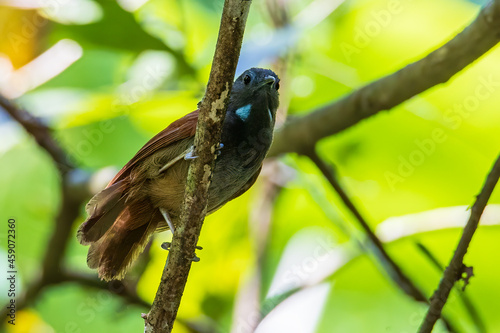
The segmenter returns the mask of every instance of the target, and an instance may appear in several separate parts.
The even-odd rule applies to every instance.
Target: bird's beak
[[[260,87],[267,86],[265,85],[273,86],[276,80],[274,76],[269,75],[267,76],[266,76],[260,85]]]

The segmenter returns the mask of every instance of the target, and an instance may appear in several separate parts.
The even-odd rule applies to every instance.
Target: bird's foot
[[[191,260],[193,262],[199,262],[200,260],[200,259],[196,254],[196,252],[194,256],[192,259],[188,259]],[[202,250],[204,248],[202,247],[197,245],[195,248],[198,250]]]
[[[215,151],[217,155],[217,156],[221,155],[222,152],[222,148],[224,147],[224,144],[223,143],[219,143],[215,149]]]
[[[198,157],[195,152],[194,146],[193,145],[189,151],[188,151],[184,157],[185,160],[190,160],[198,158]]]
[[[200,258],[196,256],[196,253],[193,258],[189,259],[190,261],[195,262],[199,262],[200,260]]]
[[[161,244],[161,248],[165,250],[169,251],[171,246],[171,242],[165,242]],[[202,250],[204,248],[200,246],[196,246],[197,251],[198,250]],[[195,257],[196,259],[196,254]],[[198,260],[199,262],[199,257]],[[197,260],[192,260],[195,261]]]
[[[195,152],[194,146],[185,154],[184,159],[186,160],[190,160],[198,158],[198,157]],[[221,155],[221,151],[224,146],[224,144],[223,143],[219,143],[215,149],[215,152],[218,156]]]

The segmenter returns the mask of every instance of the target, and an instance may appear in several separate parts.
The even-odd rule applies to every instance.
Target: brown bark
[[[181,226],[176,229],[157,293],[150,312],[145,317],[145,332],[171,332],[175,320],[192,262],[195,257],[195,250],[201,230],[202,223],[206,214],[207,196],[215,160],[215,150],[220,141],[222,126],[239,56],[247,17],[251,2],[243,0],[226,0],[224,6],[216,49],[206,93],[200,105],[200,111],[195,138],[195,149],[197,157],[190,166],[186,187],[185,197],[181,217]]]

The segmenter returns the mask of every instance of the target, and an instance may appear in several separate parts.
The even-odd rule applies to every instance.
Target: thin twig
[[[420,60],[411,64],[400,70],[365,86],[355,91],[343,98],[307,114],[302,117],[296,117],[276,132],[273,144],[267,156],[275,156],[289,152],[300,152],[312,149],[320,139],[337,133],[383,110],[388,110],[400,104],[414,96],[434,86],[447,81],[457,73],[473,62],[497,44],[500,40],[500,0],[496,0],[483,8],[475,20],[470,25],[454,38],[444,45]]]
[[[337,193],[348,209],[353,214],[360,225],[365,232],[370,242],[373,246],[372,248],[376,256],[380,261],[384,269],[394,282],[408,295],[417,301],[429,304],[427,297],[403,271],[387,252],[384,247],[381,241],[372,230],[369,225],[344,190],[335,177],[333,169],[320,158],[314,150],[303,154],[308,157],[314,162]],[[456,331],[448,320],[444,319],[443,320],[449,332],[454,332]]]
[[[459,293],[460,299],[467,310],[473,322],[475,327],[479,333],[486,333],[487,331],[485,323],[481,317],[480,313],[472,301],[467,294],[463,293]],[[423,243],[417,242],[416,245],[418,248],[429,260],[441,273],[444,272],[444,268],[436,257]],[[459,290],[458,286],[454,286],[456,290]]]
[[[427,298],[403,272],[400,268],[385,250],[381,241],[375,234],[359,211],[339,183],[334,175],[332,168],[328,165],[318,156],[316,152],[309,152],[307,155],[317,166],[334,189],[348,209],[354,216],[364,231],[376,250],[377,257],[379,257],[386,268],[388,273],[393,279],[405,292],[416,300],[422,302],[427,302]]]
[[[43,149],[47,151],[52,158],[61,175],[60,183],[61,197],[62,201],[55,220],[54,230],[49,239],[47,249],[43,259],[40,282],[35,282],[35,285],[39,284],[43,285],[58,281],[65,250],[71,234],[73,221],[79,216],[79,208],[88,194],[86,190],[75,190],[75,186],[72,183],[71,176],[76,170],[68,161],[67,155],[53,138],[50,129],[44,125],[36,118],[26,111],[16,107],[6,99],[0,96],[0,103],[9,113],[18,122],[34,137],[36,141]]]
[[[47,249],[43,259],[42,268],[42,279],[48,283],[52,280],[56,280],[58,275],[61,273],[61,267],[68,242],[71,236],[73,223],[79,215],[79,209],[83,202],[84,198],[76,197],[69,192],[71,192],[70,183],[68,175],[64,175],[61,180],[61,198],[62,200],[60,208],[56,218],[53,232],[50,237]]]
[[[471,214],[449,265],[445,270],[442,278],[437,289],[431,299],[430,306],[419,330],[419,333],[424,333],[431,332],[437,320],[440,318],[442,310],[447,300],[451,290],[457,280],[461,279],[464,267],[463,260],[473,236],[478,226],[480,218],[493,191],[497,183],[500,176],[500,154],[492,169],[487,177],[482,189],[471,209]]]
[[[108,282],[97,279],[95,275],[90,275],[74,272],[64,272],[61,276],[61,280],[59,283],[75,282],[80,285],[102,290],[108,291],[112,294],[122,299],[125,303],[138,306],[147,309],[151,307],[151,304],[139,297],[136,291],[136,284],[134,280],[130,285],[127,281],[121,281],[115,280]],[[188,332],[197,333],[216,333],[216,329],[205,322],[203,326],[195,322],[178,318],[177,320]]]
[[[103,290],[107,290],[113,294],[118,296],[128,303],[144,307],[146,309],[150,307],[150,303],[145,301],[139,297],[135,290],[135,286],[130,286],[122,281],[115,280],[108,282],[103,281],[98,279],[93,275],[88,275],[80,273],[74,272],[65,272],[61,275],[61,279],[60,283],[71,282],[76,282],[81,285]]]
[[[218,39],[206,93],[200,105],[200,110],[195,138],[195,145],[198,158],[192,162],[189,169],[183,206],[181,216],[181,225],[176,228],[171,247],[156,296],[149,314],[145,316],[145,332],[171,332],[188,276],[192,261],[195,257],[195,248],[200,234],[202,223],[206,213],[207,196],[215,160],[215,148],[220,141],[222,126],[239,56],[245,25],[251,2],[243,0],[226,0],[224,5]]]
[[[40,120],[2,96],[0,96],[0,106],[30,134],[31,134],[39,146],[50,155],[61,176],[60,188],[61,192],[61,204],[55,220],[54,230],[49,239],[46,252],[43,258],[41,274],[35,277],[19,300],[18,305],[20,307],[28,305],[37,298],[40,292],[45,286],[61,282],[61,267],[67,244],[71,235],[72,225],[79,213],[79,208],[86,196],[86,190],[81,189],[77,190],[72,182],[72,173],[77,171],[71,164],[66,154],[53,137],[51,130],[40,121]]]
[[[70,163],[66,154],[59,145],[53,138],[51,129],[40,121],[40,120],[32,115],[28,112],[16,106],[9,100],[2,96],[0,96],[0,106],[30,134],[31,134],[39,146],[43,149],[50,155],[60,172],[64,174],[73,168]]]

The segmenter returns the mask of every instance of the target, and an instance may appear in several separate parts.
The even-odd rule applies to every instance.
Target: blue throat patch
[[[241,120],[246,121],[248,118],[250,114],[252,106],[253,105],[249,104],[248,105],[238,108],[235,113]]]

